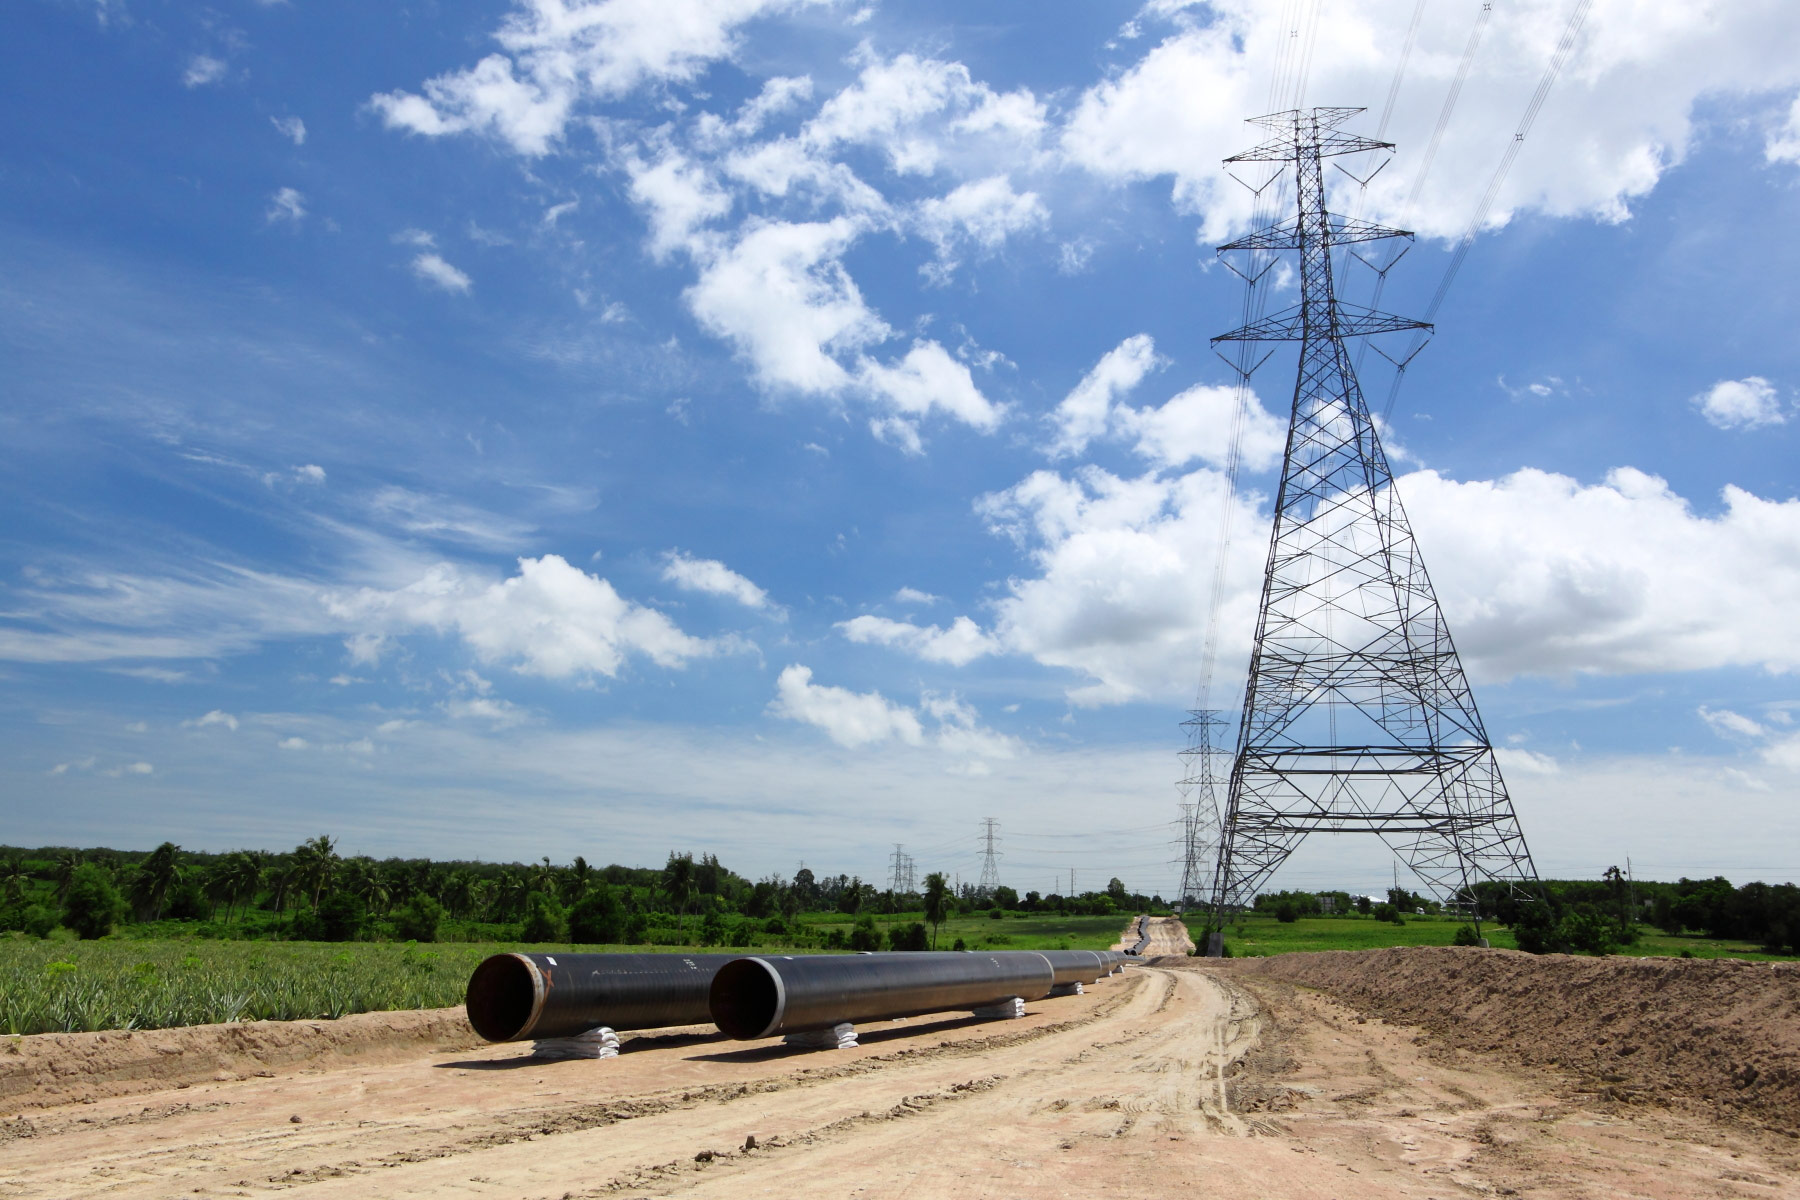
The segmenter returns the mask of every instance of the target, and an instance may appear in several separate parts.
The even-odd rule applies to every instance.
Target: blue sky
[[[1425,159],[1481,5],[1427,5],[1388,110],[1414,6],[1363,4],[872,4],[826,0],[529,0],[338,8],[292,3],[29,0],[6,9],[0,143],[0,728],[5,841],[279,847],[328,831],[351,853],[656,862],[671,848],[711,851],[750,875],[808,865],[879,878],[897,841],[926,869],[976,874],[978,819],[1001,820],[1008,883],[1172,889],[1180,722],[1197,689],[1214,562],[1227,555],[1214,700],[1240,687],[1294,364],[1280,353],[1255,376],[1229,543],[1220,543],[1232,393],[1207,338],[1235,325],[1242,293],[1210,248],[1247,227],[1251,203],[1219,161],[1257,140],[1242,118],[1289,103],[1366,105],[1399,149],[1366,190],[1336,176],[1335,205],[1420,231],[1381,304],[1421,312],[1509,142],[1573,5],[1522,2],[1491,14],[1427,170]],[[1541,870],[1589,876],[1630,855],[1639,873],[1800,879],[1800,503],[1795,494],[1800,73],[1790,5],[1597,2],[1400,391],[1387,434],[1400,482]],[[1372,887],[1389,875],[1381,847],[1316,837],[1277,882]],[[1370,354],[1364,388],[1382,404],[1392,375]]]

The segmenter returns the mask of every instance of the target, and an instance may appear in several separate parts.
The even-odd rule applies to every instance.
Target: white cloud
[[[957,249],[966,243],[986,252],[998,251],[1008,237],[1048,226],[1049,212],[1035,192],[1016,193],[1006,175],[996,175],[959,186],[942,197],[929,198],[919,203],[914,219],[921,233],[937,247],[938,259],[926,272],[943,279],[955,267]]]
[[[305,144],[307,131],[303,120],[296,116],[270,117],[272,124],[279,133],[290,140],[297,146]]]
[[[1598,0],[1489,217],[1496,226],[1520,210],[1617,220],[1671,167],[1684,159],[1693,136],[1695,103],[1704,96],[1786,93],[1800,82],[1800,61],[1788,52],[1796,14],[1784,0],[1743,0],[1739,3],[1646,5],[1629,0]],[[1285,8],[1253,0],[1219,0],[1203,20],[1167,9],[1177,27],[1120,75],[1086,91],[1062,133],[1067,159],[1108,179],[1173,178],[1176,204],[1203,217],[1203,239],[1216,242],[1242,226],[1250,213],[1250,193],[1228,179],[1220,159],[1252,145],[1262,132],[1241,123],[1244,115],[1293,106],[1292,95],[1268,99],[1268,67],[1292,38]],[[1370,185],[1368,214],[1441,238],[1459,235],[1484,191],[1566,24],[1569,6],[1554,0],[1496,6],[1446,136],[1414,208],[1406,203],[1443,98],[1460,65],[1470,15],[1454,5],[1430,5],[1387,136],[1399,145],[1399,161]],[[1370,0],[1345,1],[1320,10],[1315,57],[1301,104],[1385,95],[1412,7]],[[1793,143],[1785,130],[1771,135],[1770,157],[1786,158]]]
[[[294,477],[300,482],[315,484],[323,484],[327,478],[325,470],[317,464],[304,464],[293,468]]]
[[[481,720],[489,722],[494,728],[510,728],[527,723],[531,719],[528,711],[505,700],[487,696],[451,698],[442,705],[447,716],[459,720]]]
[[[840,745],[852,748],[875,744],[895,739],[912,746],[923,743],[923,730],[917,716],[908,708],[890,703],[879,692],[857,693],[838,687],[813,684],[811,669],[797,664],[786,667],[778,677],[776,698],[769,706],[769,714],[818,727]]]
[[[708,264],[686,295],[691,310],[708,331],[732,343],[766,387],[832,395],[850,383],[849,373],[829,351],[853,351],[887,336],[890,330],[864,303],[862,295],[839,259],[860,231],[855,222],[841,217],[825,223],[753,222],[733,245]]]
[[[1752,376],[1739,380],[1720,381],[1706,392],[1691,399],[1708,422],[1718,428],[1727,430],[1750,429],[1785,423],[1787,418],[1776,390],[1766,378]]]
[[[190,60],[182,78],[183,85],[191,89],[213,83],[223,78],[227,69],[227,64],[221,59],[202,54],[196,55]]]
[[[187,723],[192,726],[202,728],[215,725],[223,726],[234,733],[239,727],[239,720],[233,715],[220,710],[212,710],[199,718]]]
[[[1235,420],[1240,395],[1235,387],[1196,385],[1172,398],[1159,408],[1132,409],[1121,405],[1114,410],[1113,423],[1128,436],[1136,437],[1136,453],[1162,468],[1179,468],[1197,460],[1221,469],[1229,464],[1231,440],[1236,430],[1241,464],[1251,471],[1265,471],[1279,462],[1284,451],[1288,426],[1268,412],[1252,392],[1244,391],[1241,427]]]
[[[1796,95],[1783,123],[1770,130],[1765,143],[1765,154],[1770,162],[1782,161],[1792,163],[1800,163],[1800,95]]]
[[[1495,747],[1495,755],[1504,773],[1509,776],[1517,774],[1546,775],[1558,774],[1561,768],[1555,757],[1516,747]]]
[[[501,581],[486,581],[443,563],[409,586],[394,590],[364,589],[326,597],[325,606],[334,618],[366,634],[383,633],[398,635],[423,629],[457,633],[484,663],[507,663],[520,673],[559,679],[592,675],[617,676],[629,656],[641,655],[663,667],[679,667],[689,659],[715,654],[732,644],[690,637],[660,612],[627,601],[604,579],[583,572],[557,555],[518,559],[519,574]]]
[[[264,218],[271,223],[282,220],[298,223],[307,215],[302,194],[292,187],[282,187],[271,196],[269,205]]]
[[[423,84],[423,96],[402,90],[373,96],[370,103],[389,126],[428,136],[470,132],[496,137],[524,156],[543,156],[560,140],[578,103],[622,95],[641,83],[658,80],[683,81],[697,77],[710,63],[733,56],[738,27],[760,16],[800,7],[815,0],[520,0],[494,37],[505,52],[488,55],[473,67],[438,76]]]
[[[995,637],[1006,650],[1075,672],[1083,681],[1069,690],[1070,699],[1084,705],[1115,703],[1152,696],[1174,698],[1191,694],[1200,666],[1206,611],[1217,556],[1225,484],[1220,473],[1204,469],[1179,477],[1125,479],[1091,466],[1068,478],[1040,470],[1008,490],[983,497],[976,509],[994,532],[1010,537],[1029,555],[1037,574],[1009,579],[1006,596],[996,603]],[[1242,655],[1254,618],[1260,568],[1266,548],[1266,521],[1256,509],[1256,496],[1236,497],[1224,611],[1225,654]]]
[[[906,604],[932,605],[941,602],[942,598],[927,592],[907,586],[903,586],[894,593],[894,600],[899,603]]]
[[[1061,402],[1050,418],[1057,431],[1049,452],[1053,458],[1082,453],[1091,441],[1105,434],[1114,403],[1134,389],[1160,361],[1155,351],[1153,339],[1147,334],[1137,334],[1126,339],[1102,358]]]
[[[1745,739],[1759,739],[1768,735],[1768,731],[1755,721],[1730,710],[1716,709],[1701,706],[1696,712],[1716,732],[1724,736]]]
[[[145,761],[135,761],[122,768],[123,773],[138,775],[148,775],[154,773],[154,765]]]
[[[286,750],[303,750],[309,748],[310,743],[305,738],[297,736],[291,736],[281,740],[278,744],[279,748]]]
[[[1700,516],[1660,479],[1622,468],[1596,486],[1530,469],[1493,481],[1455,482],[1426,470],[1398,482],[1464,663],[1478,680],[1502,680],[1519,675],[1626,674],[1752,666],[1779,673],[1800,670],[1800,630],[1790,618],[1800,607],[1800,501],[1772,502],[1728,486],[1718,515]],[[991,530],[1011,538],[1029,555],[1036,571],[1007,581],[992,635],[1005,650],[1075,672],[1084,680],[1069,693],[1079,703],[1110,703],[1151,696],[1175,699],[1191,691],[1200,663],[1222,512],[1223,481],[1217,471],[1124,479],[1090,466],[1069,479],[1045,470],[977,504]],[[1220,631],[1220,680],[1240,679],[1254,621],[1269,524],[1260,497],[1236,499]]]
[[[751,609],[767,610],[772,607],[767,592],[717,560],[691,558],[678,550],[665,552],[662,578],[682,588],[725,597]]]
[[[870,615],[863,615],[838,624],[838,628],[853,642],[897,647],[926,660],[958,666],[999,651],[999,644],[966,616],[958,616],[947,630],[934,625],[922,627],[906,622]]]
[[[471,290],[472,282],[469,276],[448,262],[434,251],[418,254],[412,261],[412,269],[419,278],[448,292],[466,294]]]
[[[974,382],[969,367],[955,359],[936,341],[918,340],[899,362],[886,366],[866,357],[861,361],[858,378],[869,393],[901,419],[910,420],[928,417],[938,410],[981,432],[991,432],[1001,423],[1002,411],[985,397]]]
[[[677,151],[668,151],[652,165],[628,156],[625,163],[631,197],[648,211],[651,225],[651,251],[660,260],[679,248],[690,248],[695,229],[730,212],[733,201],[705,168]]]
[[[813,684],[811,669],[797,664],[785,668],[777,680],[777,695],[768,707],[768,714],[821,728],[837,744],[849,748],[871,747],[890,741],[913,747],[929,746],[950,757],[965,760],[1012,759],[1024,751],[1019,742],[982,725],[976,710],[955,695],[923,694],[918,710],[890,702],[878,692],[858,693],[843,688]],[[921,718],[935,722],[929,735]]]

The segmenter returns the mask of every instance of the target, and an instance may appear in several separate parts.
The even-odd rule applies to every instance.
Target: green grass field
[[[941,950],[951,949],[959,937],[964,940],[966,949],[1044,950],[1049,949],[1104,949],[1116,943],[1129,918],[1121,915],[1099,916],[1068,916],[1007,913],[1001,920],[993,920],[983,912],[948,919],[938,932],[937,947]],[[806,918],[807,928],[823,936],[834,928],[848,932],[856,919],[847,915],[830,919],[814,914]],[[883,930],[924,920],[920,912],[875,917],[876,928]]]
[[[439,943],[435,944],[258,942],[110,938],[97,941],[44,940],[0,935],[0,1033],[18,1035],[47,1032],[166,1027],[245,1020],[334,1018],[356,1012],[442,1007],[460,1004],[472,968],[488,955],[513,950],[680,953],[704,948],[561,944],[530,947],[511,943]],[[1118,917],[1010,917],[998,922],[979,915],[946,922],[938,942],[946,950],[961,936],[970,949],[1102,948],[1112,944],[1125,921]],[[920,919],[916,913],[877,920],[879,928]],[[743,955],[783,950],[783,946],[741,947]],[[822,934],[840,922],[807,922]]]
[[[489,954],[511,950],[643,952],[647,947],[442,943],[437,944],[252,942],[112,938],[88,942],[0,936],[0,1034],[164,1027],[243,1020],[333,1018],[358,1012],[458,1005],[473,967]],[[1418,945],[1450,945],[1460,919],[1416,917],[1400,927],[1366,918],[1305,918],[1284,925],[1272,917],[1250,917],[1227,930],[1227,943],[1235,956]],[[949,950],[960,937],[968,949],[1102,949],[1116,942],[1127,918],[1009,915],[998,921],[979,913],[945,922],[937,946]],[[1647,932],[1624,954],[1766,959],[1754,946],[1692,937],[1675,938]],[[814,936],[852,926],[852,917],[806,921]],[[1485,929],[1494,947],[1513,947],[1510,930],[1490,926]],[[918,913],[876,919],[878,928],[912,923]],[[780,945],[742,948],[744,955],[782,950]],[[656,947],[657,952],[680,953],[701,947]]]
[[[1360,950],[1396,946],[1450,946],[1456,930],[1465,921],[1454,917],[1408,917],[1402,927],[1364,917],[1302,918],[1285,925],[1272,916],[1253,916],[1227,928],[1227,943],[1234,957],[1305,951]],[[1760,960],[1782,958],[1761,953],[1755,944],[1714,940],[1695,936],[1673,937],[1645,929],[1636,943],[1619,951],[1624,956],[1680,956],[1684,950],[1697,959],[1727,957]],[[1482,931],[1494,948],[1517,948],[1509,928],[1485,923]]]

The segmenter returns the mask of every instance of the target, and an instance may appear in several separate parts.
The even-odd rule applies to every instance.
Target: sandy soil
[[[1800,1197],[1800,1141],[1691,1110],[1626,1103],[1585,1088],[1582,1079],[1474,1050],[1253,969],[1258,964],[1184,959],[1131,967],[1078,995],[1038,1001],[1016,1022],[926,1018],[864,1026],[859,1050],[806,1052],[692,1032],[630,1037],[617,1060],[542,1062],[521,1057],[519,1047],[405,1049],[390,1062],[339,1054],[159,1093],[21,1110],[44,1097],[9,1097],[0,1124],[0,1196],[516,1196],[947,1197],[1157,1197],[1178,1194],[1356,1199],[1518,1194],[1549,1197]],[[198,1048],[217,1034],[191,1031]]]
[[[1152,917],[1149,928],[1150,942],[1141,956],[1147,958],[1163,956],[1184,956],[1194,953],[1195,945],[1189,936],[1185,926],[1177,917]],[[1138,917],[1134,915],[1121,933],[1120,939],[1110,949],[1124,951],[1136,946],[1138,937],[1137,926]]]

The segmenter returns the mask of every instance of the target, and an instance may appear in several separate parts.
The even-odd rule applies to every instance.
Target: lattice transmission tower
[[[1223,920],[1248,900],[1310,832],[1376,833],[1436,895],[1474,905],[1473,884],[1486,880],[1522,883],[1537,879],[1534,866],[1346,349],[1346,338],[1430,328],[1426,324],[1340,301],[1335,295],[1331,256],[1334,248],[1412,234],[1327,212],[1322,166],[1325,158],[1393,147],[1340,130],[1361,108],[1312,108],[1254,118],[1271,138],[1226,163],[1267,163],[1294,172],[1297,214],[1221,247],[1219,253],[1299,251],[1300,303],[1213,339],[1219,342],[1300,342],[1300,357],[1291,420],[1213,883],[1209,953],[1218,954]]]
[[[1179,786],[1183,799],[1183,870],[1176,901],[1186,910],[1210,901],[1221,821],[1219,757],[1227,750],[1224,744],[1227,723],[1222,712],[1211,709],[1194,709],[1182,724],[1189,732],[1186,748],[1180,752],[1185,768]]]
[[[983,835],[985,846],[982,870],[977,890],[984,897],[991,897],[999,886],[998,865],[999,853],[997,849],[998,835],[998,821],[990,817],[983,820]]]

